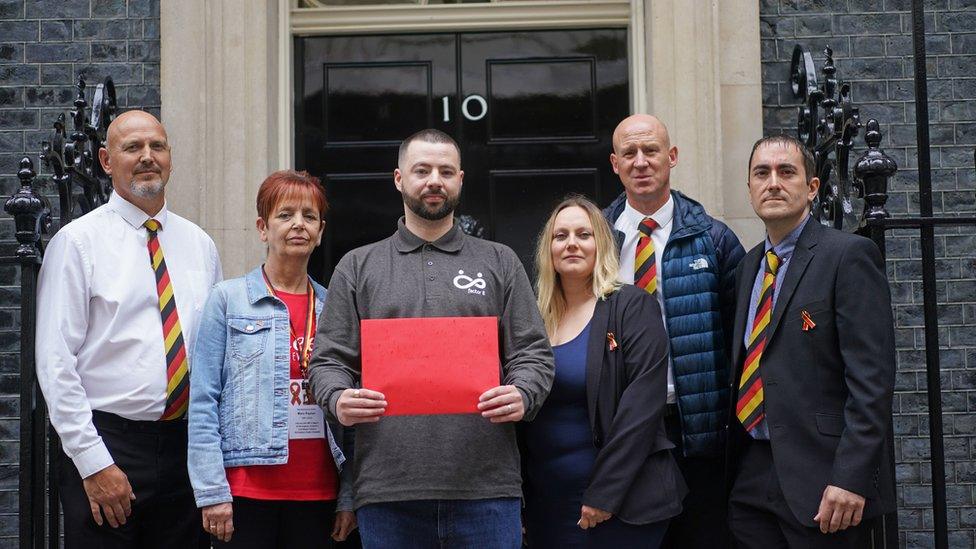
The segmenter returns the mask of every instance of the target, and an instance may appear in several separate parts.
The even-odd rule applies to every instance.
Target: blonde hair
[[[596,249],[595,263],[591,281],[593,295],[602,300],[622,285],[617,281],[619,268],[617,246],[610,227],[599,208],[593,202],[581,195],[570,195],[554,208],[538,238],[536,253],[537,289],[537,303],[548,334],[553,335],[564,313],[566,304],[559,275],[555,270],[552,259],[551,245],[556,217],[562,210],[572,207],[579,207],[586,213],[592,226]]]

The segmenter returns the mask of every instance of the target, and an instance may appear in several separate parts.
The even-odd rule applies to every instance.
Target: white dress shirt
[[[133,420],[159,420],[165,407],[167,382],[163,335],[156,286],[147,248],[147,231],[142,225],[150,216],[114,192],[108,203],[63,227],[51,240],[45,251],[38,284],[36,347],[37,379],[47,402],[51,422],[61,438],[64,449],[84,478],[115,463],[92,422],[92,409],[108,412]],[[198,226],[170,212],[165,205],[154,218],[162,224],[158,236],[172,284],[187,353],[192,350],[195,329],[210,288],[223,277],[214,241]]]
[[[618,279],[625,284],[634,284],[634,268],[637,244],[640,236],[639,225],[645,217],[651,217],[657,222],[658,228],[651,233],[651,239],[654,247],[657,278],[657,286],[659,290],[655,294],[660,304],[666,330],[667,324],[664,312],[664,302],[661,290],[662,284],[662,259],[664,250],[671,233],[674,210],[674,204],[673,197],[669,194],[667,202],[651,215],[647,216],[632,207],[629,201],[625,202],[625,208],[614,224],[614,228],[624,233],[624,239],[620,254],[620,267]],[[667,382],[667,402],[672,404],[676,401],[674,384],[673,369],[669,356]]]

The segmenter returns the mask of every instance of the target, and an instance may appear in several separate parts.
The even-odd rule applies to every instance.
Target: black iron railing
[[[21,188],[5,203],[4,210],[14,218],[18,245],[13,253],[0,256],[0,264],[17,265],[21,279],[20,403],[19,526],[20,548],[25,549],[57,548],[60,542],[60,509],[54,469],[60,447],[59,439],[47,420],[46,407],[35,377],[35,345],[37,278],[43,255],[42,234],[49,233],[52,223],[51,207],[47,199],[34,191],[35,172],[33,162],[27,156],[21,160],[19,174]],[[70,135],[66,131],[64,113],[59,116],[49,139],[43,142],[40,157],[52,171],[59,195],[59,227],[105,203],[111,191],[111,183],[98,161],[98,151],[104,143],[108,126],[116,112],[115,88],[110,77],[98,85],[93,94],[93,106],[90,110],[85,96],[86,84],[82,76],[77,86],[78,91],[71,114],[72,128]]]
[[[883,251],[885,246],[885,231],[898,228],[919,230],[921,246],[922,284],[927,387],[935,544],[937,549],[948,549],[948,530],[942,407],[936,285],[934,229],[935,225],[948,226],[976,226],[976,217],[933,216],[928,99],[924,13],[922,0],[913,0],[912,7],[917,148],[918,152],[919,216],[892,219],[884,215],[875,215],[867,220],[868,232]]]
[[[44,401],[36,382],[34,364],[36,313],[36,283],[42,256],[40,236],[50,227],[51,211],[47,200],[33,192],[32,184],[36,174],[29,158],[22,158],[18,175],[22,187],[6,202],[4,210],[14,218],[18,245],[13,254],[0,257],[0,263],[19,267],[21,285],[20,398],[19,507],[20,548],[43,548],[45,529],[45,439],[46,413]]]
[[[913,0],[912,7],[917,145],[920,216],[891,218],[886,210],[888,179],[898,170],[895,162],[880,150],[881,134],[877,120],[868,120],[865,137],[867,149],[849,172],[848,164],[853,141],[861,126],[859,109],[853,105],[849,85],[838,82],[830,48],[824,49],[823,82],[818,85],[812,56],[798,45],[794,50],[791,74],[794,95],[804,101],[799,110],[798,136],[813,152],[821,185],[814,213],[822,223],[841,229],[858,232],[872,238],[884,254],[886,246],[885,232],[892,229],[917,229],[920,234],[927,390],[935,548],[948,548],[947,509],[937,307],[934,226],[976,226],[976,217],[933,215],[924,14],[922,0]],[[898,547],[897,514],[891,513],[874,529],[874,547]]]

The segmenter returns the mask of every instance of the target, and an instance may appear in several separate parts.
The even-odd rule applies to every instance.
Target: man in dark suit
[[[794,137],[776,136],[757,141],[750,159],[748,184],[751,204],[765,226],[768,238],[749,252],[737,268],[737,306],[734,330],[729,455],[731,488],[729,519],[734,538],[741,547],[864,547],[867,533],[861,522],[895,509],[889,445],[895,362],[892,310],[882,256],[871,240],[825,227],[810,217],[810,208],[819,186],[810,152]]]

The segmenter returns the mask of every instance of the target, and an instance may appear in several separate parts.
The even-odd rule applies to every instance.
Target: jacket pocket
[[[799,321],[801,313],[805,311],[812,316],[819,316],[825,313],[830,312],[832,315],[832,309],[825,300],[818,300],[796,305],[791,305],[786,313],[788,319]]]
[[[274,392],[274,349],[270,318],[254,318],[239,317],[227,319],[228,331],[228,352],[225,364],[225,380],[220,422],[224,437],[222,448],[226,451],[236,451],[249,450],[269,444],[273,409],[269,396]]]
[[[845,425],[843,416],[839,415],[822,413],[816,413],[815,417],[817,428],[820,433],[825,435],[838,437],[842,435]]]
[[[243,363],[251,362],[264,351],[267,346],[271,327],[271,319],[228,318],[227,322],[229,330],[228,337],[228,344],[231,354],[234,359]]]

